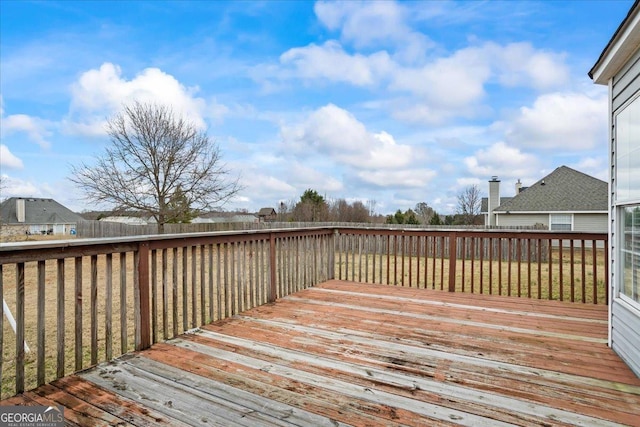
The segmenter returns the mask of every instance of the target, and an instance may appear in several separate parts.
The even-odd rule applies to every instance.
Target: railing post
[[[24,393],[25,387],[25,346],[26,348],[25,338],[25,262],[17,263],[16,278],[16,338],[16,376],[15,380],[16,388],[16,394]]]
[[[334,229],[334,233],[330,235],[329,242],[329,246],[328,250],[329,254],[328,265],[328,279],[331,280],[335,279],[335,258],[336,246],[337,236],[339,235],[339,231],[336,229]]]
[[[150,314],[149,296],[150,298],[149,279],[149,244],[146,242],[141,242],[135,254],[135,266],[134,271],[135,277],[134,281],[135,313],[135,346],[136,350],[142,350],[151,347]]]
[[[457,250],[456,246],[457,244],[457,232],[449,232],[449,269],[448,292],[455,292],[456,272],[456,268]]]
[[[275,302],[277,295],[276,268],[276,237],[274,233],[270,233],[269,236],[269,282],[268,297],[267,299],[269,303]]]

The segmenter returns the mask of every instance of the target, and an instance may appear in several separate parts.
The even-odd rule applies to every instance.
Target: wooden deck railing
[[[587,303],[608,303],[607,286],[608,269],[607,254],[607,234],[601,233],[522,231],[414,230],[389,230],[353,228],[338,228],[336,278],[355,281],[483,294],[492,294]]]
[[[607,302],[607,238],[605,234],[444,230],[403,230],[333,227],[170,235],[23,243],[0,246],[0,296],[8,304],[0,309],[0,370],[1,398],[15,394],[134,350],[140,350],[212,321],[223,319],[332,278],[409,287],[597,303]],[[15,332],[6,319],[15,316]]]
[[[293,230],[152,236],[137,236],[133,238],[100,239],[3,245],[0,249],[0,294],[11,312],[0,309],[0,344],[2,351],[0,362],[2,397],[23,391],[131,351],[149,347],[152,343],[170,338],[211,321],[222,319],[332,278],[334,229],[304,229]],[[4,315],[15,316],[15,333],[10,327]]]

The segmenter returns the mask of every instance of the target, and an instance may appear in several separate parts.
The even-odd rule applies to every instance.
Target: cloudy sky
[[[605,180],[607,169],[607,87],[596,86],[586,75],[634,1],[497,1],[337,2],[273,1],[199,2],[0,1],[0,173],[3,183],[0,198],[15,196],[51,197],[77,211],[94,209],[68,180],[71,165],[90,162],[108,146],[103,123],[127,102],[155,100],[173,105],[218,142],[227,166],[239,175],[245,190],[224,209],[257,209],[298,198],[309,187],[328,197],[375,202],[376,212],[384,214],[425,202],[441,213],[455,212],[456,196],[466,187],[476,183],[485,195],[492,175],[500,176],[503,196],[513,195],[515,180],[531,184],[563,164]]]

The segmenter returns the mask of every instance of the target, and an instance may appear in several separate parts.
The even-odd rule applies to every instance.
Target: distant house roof
[[[267,207],[263,207],[265,208],[261,208],[258,213],[258,216],[262,217],[263,216],[275,215],[276,213],[275,209],[273,208]]]
[[[52,199],[42,198],[29,198],[11,197],[0,204],[0,216],[2,223],[9,224],[25,224],[29,225],[48,224],[74,224],[84,219],[81,216],[73,212],[64,206]],[[18,214],[17,209],[18,201],[24,201],[24,222],[18,221]]]
[[[485,197],[481,199],[481,214],[486,213],[488,213],[488,198]],[[514,197],[500,197],[500,205],[501,205],[511,200]]]
[[[608,186],[606,182],[565,166],[561,166],[522,192],[501,205],[493,211],[498,212],[582,212],[587,211],[606,212],[608,204]]]

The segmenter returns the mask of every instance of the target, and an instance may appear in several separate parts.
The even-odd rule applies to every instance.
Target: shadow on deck
[[[640,381],[607,345],[607,307],[494,296],[474,295],[338,281],[331,281],[205,327],[142,352],[130,354],[1,402],[1,404],[64,405],[67,422],[80,425],[200,425],[241,426],[438,425],[500,426],[505,425],[576,425],[587,426],[640,425]]]

